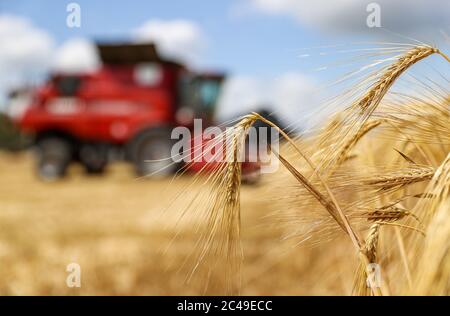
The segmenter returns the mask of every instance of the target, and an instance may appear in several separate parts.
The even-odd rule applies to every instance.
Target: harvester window
[[[220,89],[220,83],[216,81],[210,80],[205,80],[200,82],[199,92],[201,101],[204,108],[214,108],[219,95]]]
[[[211,80],[198,77],[183,77],[180,83],[180,98],[179,103],[180,107],[187,107],[193,109],[196,113],[213,114],[220,91],[221,82],[217,80]]]

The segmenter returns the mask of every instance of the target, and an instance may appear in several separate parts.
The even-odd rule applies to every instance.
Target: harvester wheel
[[[37,171],[40,178],[47,181],[53,181],[64,176],[72,157],[72,150],[70,142],[62,138],[56,137],[47,137],[38,141],[37,146]]]
[[[85,169],[88,174],[101,174],[104,172],[108,162],[107,152],[107,148],[104,146],[96,144],[83,144],[79,151],[79,157],[81,162]]]
[[[135,167],[136,172],[139,176],[160,177],[164,177],[173,174],[178,169],[178,165],[171,159],[171,154],[172,146],[174,143],[170,136],[170,130],[167,128],[154,128],[143,131],[129,144],[129,155]]]

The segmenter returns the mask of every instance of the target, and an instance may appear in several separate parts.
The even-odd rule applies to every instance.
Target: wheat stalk
[[[389,66],[364,96],[354,105],[358,107],[362,114],[369,115],[373,112],[389,89],[400,75],[413,65],[425,58],[436,53],[440,53],[439,49],[429,46],[417,46],[407,52],[403,55],[394,63]]]
[[[332,146],[325,155],[320,166],[323,171],[329,172],[330,166],[335,165],[338,158],[346,145],[356,138],[363,128],[366,122],[376,109],[383,99],[386,94],[398,78],[408,69],[413,65],[433,54],[438,54],[442,56],[448,61],[450,59],[438,49],[427,45],[421,45],[411,49],[397,59],[397,60],[384,70],[378,78],[358,101],[354,102],[349,109],[350,112],[348,116],[351,121],[347,126],[345,120],[337,124],[333,121],[333,127],[328,129],[323,139],[329,139],[333,134],[337,134],[336,147]]]
[[[434,168],[426,166],[417,166],[412,168],[395,170],[395,171],[384,174],[380,174],[375,177],[368,178],[361,181],[361,184],[369,186],[380,192],[384,191],[388,191],[394,189],[398,189],[405,186],[424,181],[430,180],[433,176],[435,172]]]
[[[365,255],[362,259],[358,267],[356,274],[354,283],[353,292],[355,295],[364,296],[374,295],[378,296],[382,295],[381,291],[378,284],[374,284],[372,279],[369,275],[371,271],[368,271],[372,264],[376,264],[377,260],[377,253],[380,225],[379,223],[374,223],[370,228],[367,236],[365,242],[365,246],[360,253]]]
[[[367,122],[361,129],[361,130],[354,134],[352,138],[350,138],[344,146],[340,149],[335,166],[336,167],[340,166],[348,157],[348,153],[355,147],[359,140],[360,140],[369,132],[373,129],[379,126],[382,122],[382,120],[372,120],[374,121]]]
[[[417,217],[409,211],[405,209],[395,206],[389,206],[387,207],[380,208],[365,212],[364,211],[362,215],[369,221],[374,222],[384,221],[382,222],[391,222],[400,220],[408,216]]]
[[[429,226],[424,248],[417,267],[413,285],[409,291],[404,291],[414,295],[450,295],[450,246],[449,242],[450,238],[450,211],[449,213],[450,198],[441,202],[436,209],[436,214]]]
[[[200,200],[198,203],[208,208],[206,213],[202,216],[206,217],[206,224],[199,238],[197,245],[199,249],[195,255],[196,261],[188,276],[188,282],[201,266],[208,266],[208,270],[215,266],[223,266],[227,285],[226,291],[230,294],[237,294],[240,290],[240,272],[243,256],[240,241],[240,222],[241,218],[240,209],[240,193],[242,166],[242,154],[247,134],[249,129],[258,118],[251,114],[244,117],[232,128],[227,131],[218,139],[222,140],[225,136],[226,144],[226,158],[207,179],[204,183],[212,186],[211,196],[205,201]],[[189,205],[194,208],[194,203]]]

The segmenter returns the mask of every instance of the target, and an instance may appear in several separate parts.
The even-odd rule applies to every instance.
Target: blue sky
[[[213,1],[197,0],[187,1],[179,0],[157,1],[129,1],[129,5],[124,1],[77,0],[81,7],[82,28],[66,28],[66,5],[72,1],[39,0],[35,1],[23,0],[6,1],[2,0],[1,12],[27,17],[38,27],[49,32],[55,39],[59,43],[74,37],[86,37],[92,39],[128,39],[131,30],[138,27],[146,21],[153,18],[168,20],[180,18],[195,21],[201,28],[206,37],[207,45],[203,63],[212,67],[219,67],[231,72],[250,73],[256,75],[270,76],[286,71],[291,71],[301,66],[302,61],[298,57],[297,48],[316,46],[321,44],[321,39],[313,32],[307,32],[295,20],[285,16],[267,16],[249,13],[238,15],[240,1],[217,0]]]
[[[16,86],[39,73],[48,72],[56,61],[65,65],[91,59],[87,41],[104,40],[136,40],[137,35],[160,42],[162,50],[180,56],[199,68],[223,70],[230,75],[224,90],[221,109],[224,115],[256,109],[257,104],[269,103],[289,116],[297,115],[304,110],[309,110],[310,95],[316,86],[340,73],[336,66],[321,72],[312,70],[333,61],[352,57],[333,54],[324,57],[320,48],[307,51],[309,58],[301,58],[307,48],[329,45],[339,45],[365,40],[406,42],[405,38],[388,36],[385,29],[419,39],[425,39],[442,45],[441,29],[449,33],[450,0],[376,0],[380,7],[382,29],[371,29],[366,26],[367,6],[372,0],[192,0],[168,0],[126,1],[120,0],[0,0],[0,101],[8,88]],[[66,24],[67,13],[66,8],[70,2],[77,2],[81,8],[81,28],[69,28]]]

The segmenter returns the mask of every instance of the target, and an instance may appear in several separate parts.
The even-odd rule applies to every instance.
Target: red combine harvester
[[[63,176],[69,164],[74,161],[80,161],[88,173],[101,173],[107,165],[112,148],[133,164],[138,175],[156,174],[160,176],[175,172],[179,166],[170,159],[172,146],[171,131],[174,126],[185,126],[191,128],[194,118],[202,118],[204,128],[212,123],[217,100],[224,77],[223,73],[193,73],[179,63],[161,58],[153,44],[135,44],[105,45],[99,44],[98,49],[102,64],[101,68],[94,73],[76,74],[53,74],[49,81],[37,89],[33,96],[33,101],[16,121],[23,132],[34,135],[37,152],[37,172],[43,179],[52,180]],[[199,164],[191,169],[198,170],[203,166]]]

